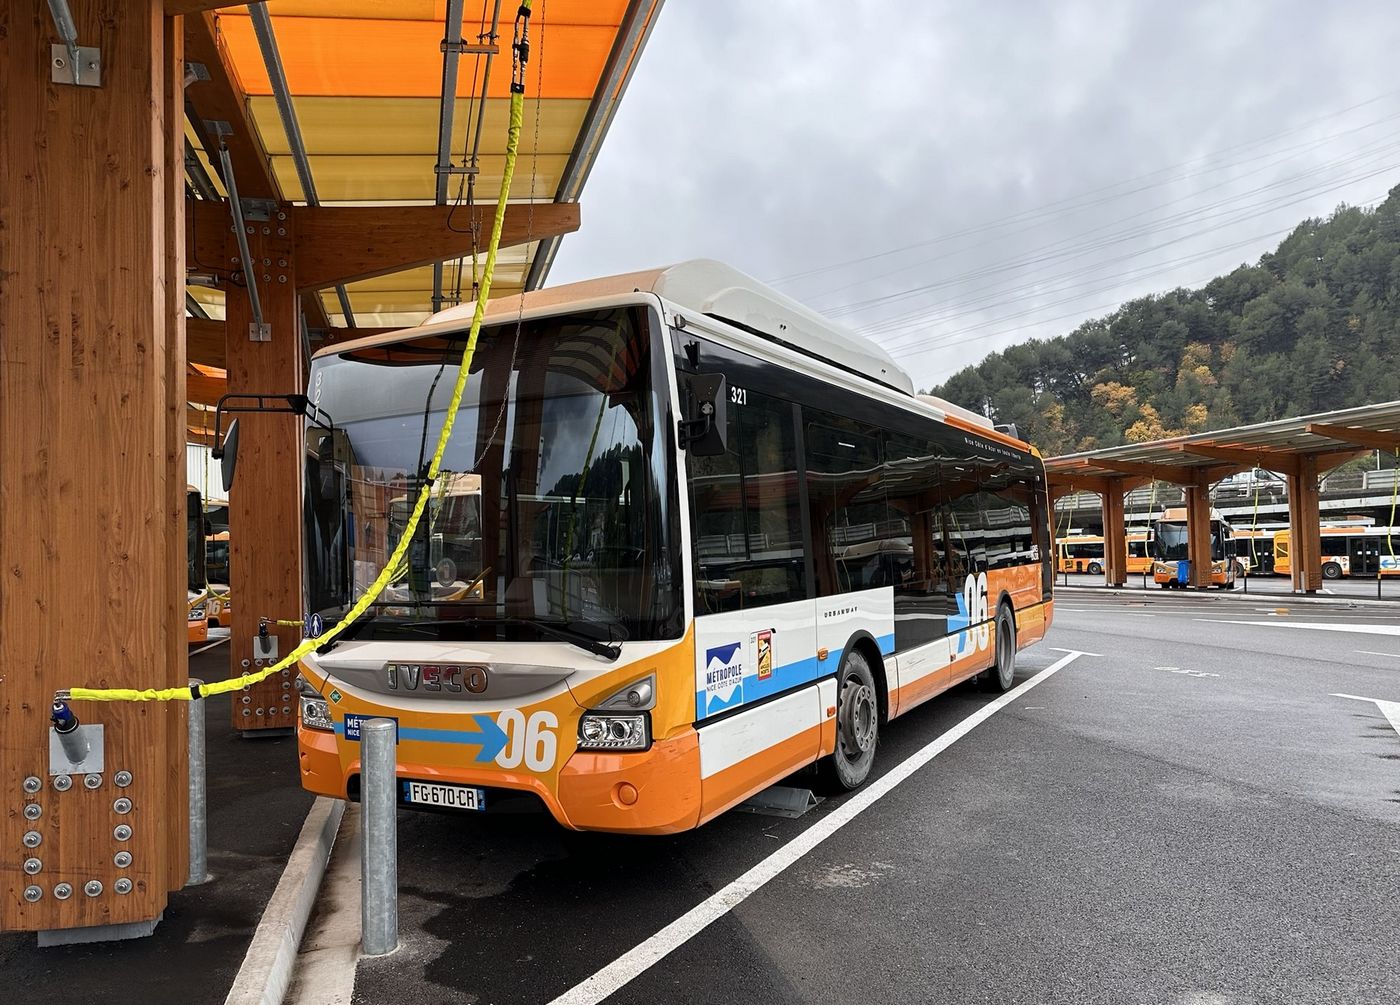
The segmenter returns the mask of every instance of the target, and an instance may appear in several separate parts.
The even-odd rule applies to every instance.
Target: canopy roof
[[[1045,467],[1052,480],[1071,481],[1075,478],[1098,478],[1128,475],[1152,477],[1165,481],[1183,481],[1185,472],[1203,467],[1256,467],[1285,471],[1303,454],[1338,460],[1346,452],[1369,449],[1400,450],[1400,401],[1389,402],[1184,436],[1072,454],[1045,459]]]
[[[461,0],[273,0],[265,5],[271,30],[260,37],[259,12],[243,6],[187,16],[187,60],[203,63],[204,77],[189,82],[187,178],[196,197],[219,198],[227,194],[211,151],[218,133],[205,91],[225,77],[249,129],[234,121],[228,143],[247,143],[252,149],[236,151],[234,175],[242,197],[259,194],[254,176],[262,167],[273,190],[265,197],[314,205],[491,205],[498,193],[504,161],[515,3],[464,4]],[[511,199],[516,203],[575,202],[661,5],[661,0],[537,0],[530,23],[525,118]],[[444,306],[472,296],[472,267],[469,255],[440,268],[419,267],[318,291],[307,312],[311,329],[327,326],[398,327],[415,324],[433,312],[435,286]],[[497,296],[542,286],[558,243],[552,238],[501,249],[492,291]],[[205,286],[191,286],[192,312],[221,319],[223,293]],[[448,57],[443,40],[456,38],[459,23],[463,52]],[[201,31],[212,36],[212,46],[199,44]],[[483,257],[488,234],[482,229],[479,246]]]

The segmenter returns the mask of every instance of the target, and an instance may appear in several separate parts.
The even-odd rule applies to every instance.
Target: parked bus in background
[[[1151,571],[1152,565],[1152,557],[1150,551],[1152,535],[1150,530],[1130,531],[1126,534],[1126,548],[1127,563],[1126,573],[1134,575],[1140,575]]]
[[[210,627],[230,627],[232,623],[231,599],[230,595],[228,505],[226,500],[210,499],[205,501],[205,530],[208,589],[207,613]]]
[[[887,722],[961,681],[979,677],[995,691],[1012,687],[1016,650],[1043,637],[1052,617],[1053,563],[1047,485],[1038,453],[967,410],[916,395],[911,380],[882,349],[717,262],[695,263],[540,291],[496,302],[483,326],[439,479],[457,479],[477,511],[450,570],[430,565],[436,533],[450,552],[448,529],[425,518],[387,597],[303,663],[298,737],[302,783],[317,794],[358,797],[360,724],[381,716],[396,720],[401,804],[485,810],[525,799],[571,828],[661,834],[693,828],[813,761],[834,787],[855,788],[867,780]],[[403,527],[387,501],[416,492],[443,423],[468,336],[472,305],[462,305],[414,329],[340,344],[316,354],[310,376],[311,398],[333,423],[306,425],[306,608],[336,624],[385,567]]]
[[[1101,574],[1104,570],[1105,550],[1104,537],[1096,535],[1076,535],[1065,537],[1057,542],[1058,557],[1057,568],[1058,573],[1085,573],[1095,575]]]
[[[1277,528],[1265,526],[1233,527],[1236,555],[1241,572],[1247,575],[1268,575],[1275,572],[1274,540]]]
[[[1105,553],[1103,536],[1098,535],[1077,535],[1066,537],[1057,542],[1057,573],[1084,573],[1098,575],[1104,572]],[[1150,531],[1131,531],[1125,535],[1126,553],[1126,572],[1130,574],[1141,574],[1150,571],[1152,560],[1148,550]]]
[[[205,521],[201,493],[196,487],[187,485],[187,635],[189,644],[206,641],[208,636],[207,600],[208,596],[205,539]]]
[[[1185,588],[1190,584],[1186,510],[1183,506],[1165,509],[1162,515],[1152,524],[1153,579],[1161,588]],[[1210,511],[1210,537],[1211,585],[1223,589],[1232,588],[1240,571],[1232,528],[1213,507]]]
[[[1400,576],[1400,528],[1352,524],[1324,524],[1319,528],[1323,578],[1332,580],[1348,577]],[[1274,536],[1274,571],[1282,575],[1291,575],[1291,536],[1289,528],[1277,530]]]

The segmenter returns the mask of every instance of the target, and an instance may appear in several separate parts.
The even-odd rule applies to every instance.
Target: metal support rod
[[[308,207],[318,207],[320,203],[301,131],[271,21],[265,2],[248,3],[248,10],[260,50],[296,172]],[[335,288],[345,316],[347,327],[356,327],[344,284],[337,284]]]
[[[264,322],[252,258],[249,248],[246,229],[229,153],[226,145],[221,143],[218,151],[235,227],[235,232],[241,258],[240,262],[246,282],[254,323],[261,326]]]
[[[396,794],[396,722],[380,718],[361,723],[362,943],[362,952],[372,957],[394,952],[398,944]]]
[[[76,25],[73,20],[67,0],[47,0],[58,33],[67,50],[74,84],[80,84],[80,59]]]
[[[206,737],[204,707],[204,701],[194,700],[188,703],[188,870],[187,885],[198,885],[208,881],[207,860],[207,798],[206,775]],[[190,678],[189,685],[194,686],[202,684],[202,680]]]
[[[445,15],[445,31],[437,160],[435,165],[436,177],[435,201],[436,205],[446,205],[450,175],[447,170],[451,168],[451,146],[455,109],[460,47],[462,40],[463,12],[463,0],[448,0]],[[434,314],[441,309],[443,302],[443,262],[433,263],[433,288],[432,301]]]

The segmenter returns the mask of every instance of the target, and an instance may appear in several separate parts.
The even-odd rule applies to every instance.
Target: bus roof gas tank
[[[807,307],[738,270],[714,260],[696,259],[656,269],[590,280],[509,296],[489,304],[487,322],[499,313],[513,320],[519,312],[555,305],[640,292],[652,293],[675,307],[719,319],[856,374],[866,376],[912,397],[915,393],[912,379],[881,346],[836,324]],[[462,304],[431,316],[423,325],[470,320],[474,304]]]

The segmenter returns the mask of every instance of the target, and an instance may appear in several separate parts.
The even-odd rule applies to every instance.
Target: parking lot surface
[[[1146,599],[1067,593],[1049,641],[1022,654],[1017,682],[1037,681],[828,834],[825,822],[863,794],[830,798],[798,820],[732,812],[691,834],[659,839],[570,834],[539,815],[508,818],[405,814],[400,819],[401,949],[391,957],[360,961],[354,992],[356,1002],[814,1002],[819,1001],[1224,1003],[1400,1000],[1395,886],[1400,866],[1400,738],[1380,702],[1400,700],[1400,617],[1382,609],[1260,606],[1192,594]],[[994,701],[967,684],[893,723],[883,735],[877,770],[890,773]],[[751,890],[754,867],[772,875]]]

